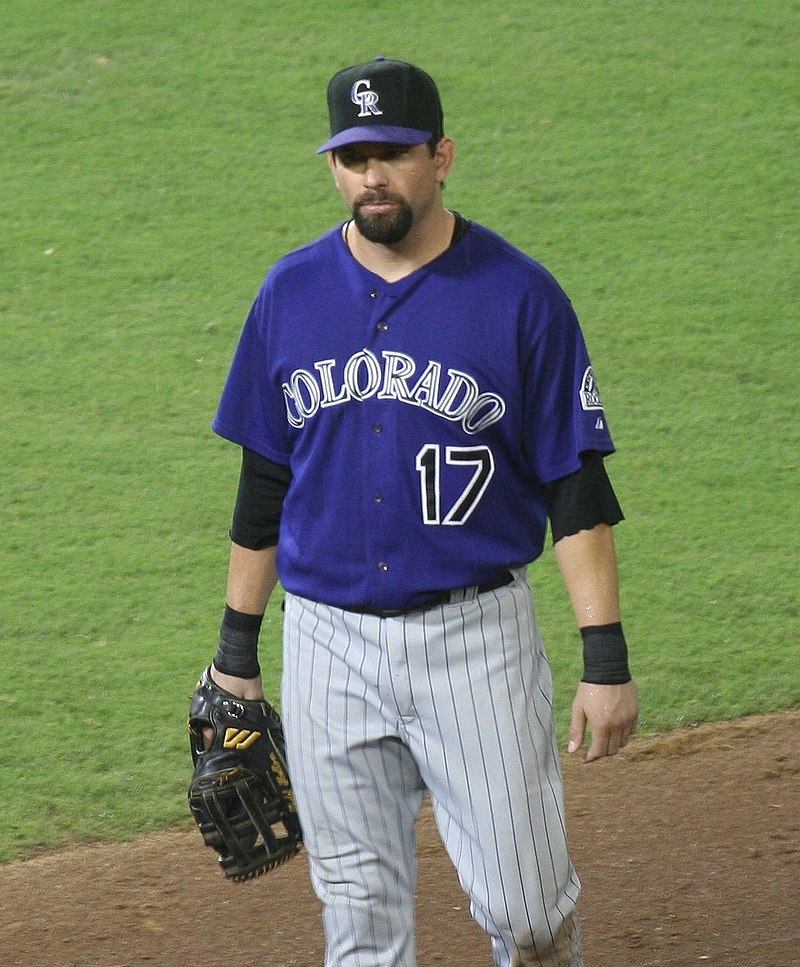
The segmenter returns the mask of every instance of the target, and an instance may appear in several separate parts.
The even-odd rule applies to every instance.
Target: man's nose
[[[379,158],[368,158],[366,162],[363,178],[365,185],[369,187],[377,187],[385,185],[387,180],[387,173],[386,166]]]

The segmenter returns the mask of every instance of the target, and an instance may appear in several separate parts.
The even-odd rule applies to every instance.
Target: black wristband
[[[581,680],[586,683],[607,685],[624,684],[632,680],[628,662],[628,648],[620,622],[604,625],[580,628],[583,641],[584,674]]]
[[[254,615],[237,612],[226,605],[224,616],[221,624],[219,645],[213,664],[218,671],[224,674],[242,678],[254,678],[260,675],[260,667],[257,655],[258,641],[263,615]]]

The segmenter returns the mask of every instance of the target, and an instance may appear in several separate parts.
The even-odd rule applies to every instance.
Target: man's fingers
[[[592,761],[604,757],[616,755],[627,743],[630,733],[624,729],[618,730],[599,730],[596,734],[592,732],[592,740],[584,761]]]
[[[572,754],[582,746],[585,737],[586,721],[586,717],[581,708],[577,706],[573,706],[572,716],[569,733],[569,742],[567,751]]]
[[[609,751],[609,742],[607,733],[603,731],[599,731],[596,735],[593,731],[591,742],[584,759],[585,762],[593,761],[611,754]]]

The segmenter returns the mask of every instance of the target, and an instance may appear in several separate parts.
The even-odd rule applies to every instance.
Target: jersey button
[[[389,568],[389,564],[386,562],[382,561],[378,563],[378,569],[382,572],[388,572]]]
[[[379,294],[378,290],[372,290],[370,293],[370,298],[374,299],[377,298],[378,294]]]
[[[379,504],[383,502],[384,498],[382,494],[383,493],[377,492],[373,495],[373,499],[376,504]]]
[[[380,423],[376,423],[373,427],[375,433],[379,434],[383,432],[383,425]]]
[[[376,327],[378,331],[383,332],[388,331],[389,327],[388,322],[382,321],[378,323]]]

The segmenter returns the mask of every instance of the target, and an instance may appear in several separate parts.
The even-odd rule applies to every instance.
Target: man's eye
[[[353,152],[339,152],[339,161],[346,167],[354,167],[365,162],[364,156]]]
[[[374,153],[366,154],[359,151],[340,149],[337,153],[337,157],[340,164],[349,169],[357,170],[365,167],[370,157],[375,157],[378,161],[391,162],[399,160],[407,156],[410,150],[404,146],[394,146],[384,148]]]

